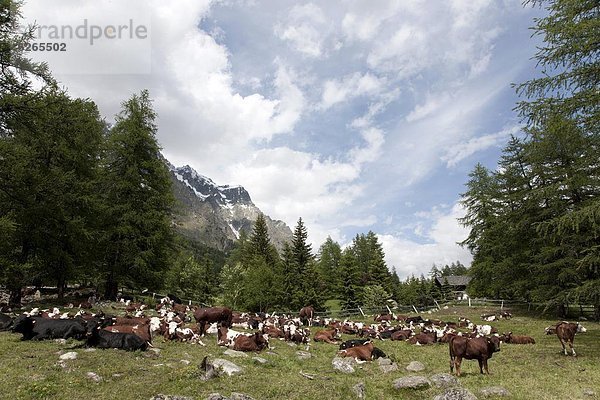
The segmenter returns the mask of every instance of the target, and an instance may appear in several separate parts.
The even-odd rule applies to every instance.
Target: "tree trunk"
[[[107,279],[105,286],[105,290],[104,297],[107,300],[115,300],[117,299],[118,289],[118,283],[115,278],[113,273],[111,273]]]
[[[57,282],[57,295],[59,300],[64,298],[65,288],[65,280],[64,276],[59,276]]]
[[[22,288],[20,287],[12,287],[11,289],[10,287],[9,307],[13,308],[14,307],[21,307],[22,293]]]

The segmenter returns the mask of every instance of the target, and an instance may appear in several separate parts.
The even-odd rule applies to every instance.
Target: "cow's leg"
[[[484,366],[484,360],[480,358],[479,357],[478,362],[480,370],[480,373],[483,374],[484,374],[483,368]]]
[[[461,372],[460,368],[461,368],[462,357],[458,356],[457,356],[455,361],[456,375],[460,377],[461,376]]]
[[[563,349],[564,354],[567,355],[568,355],[567,350],[565,345],[565,341],[561,338],[559,338],[561,345]]]
[[[451,374],[455,371],[454,370],[455,357],[451,356],[450,357],[450,372]]]
[[[205,321],[202,321],[198,322],[198,323],[200,335],[202,338],[205,334],[205,327],[206,323]]]
[[[488,363],[488,359],[486,358],[484,359],[483,360],[483,365],[485,372],[485,373],[489,375]]]
[[[572,354],[575,358],[576,354],[576,353],[574,349],[573,341],[570,341],[568,342],[572,352]]]

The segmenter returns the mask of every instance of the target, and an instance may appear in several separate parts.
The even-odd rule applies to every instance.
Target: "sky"
[[[544,14],[542,9],[522,6],[519,0],[282,1],[278,0],[181,1],[29,0],[22,10],[27,21],[46,26],[52,24],[95,25],[109,33],[90,44],[93,29],[86,38],[67,41],[67,52],[37,52],[31,57],[47,61],[55,76],[72,96],[93,99],[108,122],[113,121],[122,101],[143,89],[149,89],[158,117],[158,138],[165,156],[176,166],[189,165],[218,184],[243,185],[261,211],[294,227],[301,216],[315,252],[328,236],[346,246],[357,233],[376,232],[383,246],[389,269],[395,269],[401,278],[428,272],[434,264],[440,266],[457,260],[468,266],[473,259],[468,250],[457,245],[469,232],[456,220],[465,214],[460,202],[469,173],[478,162],[492,169],[509,137],[520,133],[520,120],[513,110],[517,97],[511,85],[537,76],[533,57],[540,39],[532,36],[533,19]],[[111,26],[130,23],[145,27],[137,38],[124,35],[115,40]],[[50,29],[45,30],[39,37],[49,42]]]

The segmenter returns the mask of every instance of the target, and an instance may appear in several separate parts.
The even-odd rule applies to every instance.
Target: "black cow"
[[[86,347],[109,348],[115,348],[130,351],[140,350],[145,351],[148,347],[148,343],[135,334],[130,333],[110,332],[102,329],[94,320],[88,326],[86,345]]]
[[[341,343],[339,349],[341,350],[364,345],[372,340],[368,339],[354,339],[352,340],[348,340]]]
[[[0,331],[8,330],[12,326],[13,320],[10,316],[6,315],[7,314],[0,313]]]
[[[86,333],[86,328],[84,324],[81,320],[71,320],[67,319],[63,320],[57,320],[38,317],[31,317],[23,315],[15,320],[12,328],[13,332],[22,333],[23,335],[22,340],[38,340],[62,338],[67,339],[72,337],[78,339],[83,339]]]
[[[183,304],[182,300],[177,296],[173,294],[170,293],[166,296],[175,304]]]

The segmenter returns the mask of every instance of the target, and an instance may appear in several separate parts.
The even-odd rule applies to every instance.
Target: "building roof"
[[[444,284],[447,279],[447,284],[451,286],[467,286],[471,279],[471,277],[470,276],[462,275],[452,275],[448,276],[436,277],[437,284],[444,285]]]

